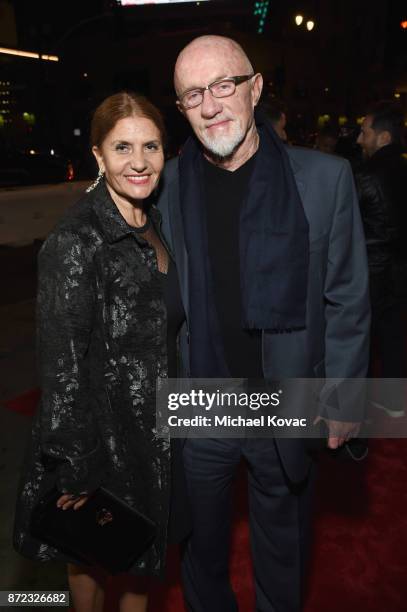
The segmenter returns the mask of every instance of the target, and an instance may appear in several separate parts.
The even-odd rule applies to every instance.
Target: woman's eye
[[[158,150],[160,146],[156,143],[148,143],[146,146],[147,149],[150,150]]]
[[[129,146],[125,144],[118,144],[115,149],[119,152],[125,152],[129,151]]]

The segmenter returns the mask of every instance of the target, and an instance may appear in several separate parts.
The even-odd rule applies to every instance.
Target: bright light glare
[[[303,19],[304,19],[302,15],[296,15],[295,18],[295,22],[297,26],[299,26],[303,23]]]
[[[59,61],[59,57],[58,56],[43,54],[44,55],[40,55],[40,59],[44,60],[57,62]]]
[[[42,59],[42,60],[58,62],[60,57],[53,55],[41,54],[34,52],[24,51],[10,48],[0,47],[0,53],[2,54],[11,55],[28,58],[33,59]]]
[[[315,22],[311,20],[309,20],[308,22],[307,20],[306,26],[308,31],[312,31],[313,30],[315,26]]]

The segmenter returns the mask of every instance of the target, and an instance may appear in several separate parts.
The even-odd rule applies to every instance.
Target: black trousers
[[[234,612],[239,609],[229,581],[229,551],[232,503],[231,488],[234,474],[242,456],[246,459],[248,467],[250,532],[256,595],[256,611],[261,612],[298,612],[301,608],[301,595],[309,546],[311,503],[315,468],[311,466],[309,478],[301,486],[291,487],[284,474],[273,439],[187,439],[184,448],[184,464],[192,509],[193,531],[183,554],[182,567],[184,590],[187,608],[191,612]]]

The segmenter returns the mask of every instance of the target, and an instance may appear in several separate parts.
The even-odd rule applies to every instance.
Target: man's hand
[[[319,416],[314,420],[314,425],[321,421],[324,421],[328,429],[328,441],[327,446],[331,449],[336,449],[343,445],[344,443],[352,438],[357,437],[360,429],[361,423],[357,422],[346,422],[331,420]]]
[[[63,494],[57,501],[57,506],[63,510],[69,509],[73,507],[74,510],[78,510],[80,508],[85,504],[89,497],[89,496],[85,495],[75,496],[76,495]]]

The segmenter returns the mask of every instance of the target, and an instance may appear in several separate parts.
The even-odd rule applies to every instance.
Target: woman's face
[[[150,119],[132,116],[119,120],[114,127],[107,135],[100,147],[93,147],[93,152],[97,160],[100,169],[104,172],[107,183],[113,193],[126,200],[143,200],[149,196],[157,184],[164,164],[164,156],[160,133],[158,129]]]

